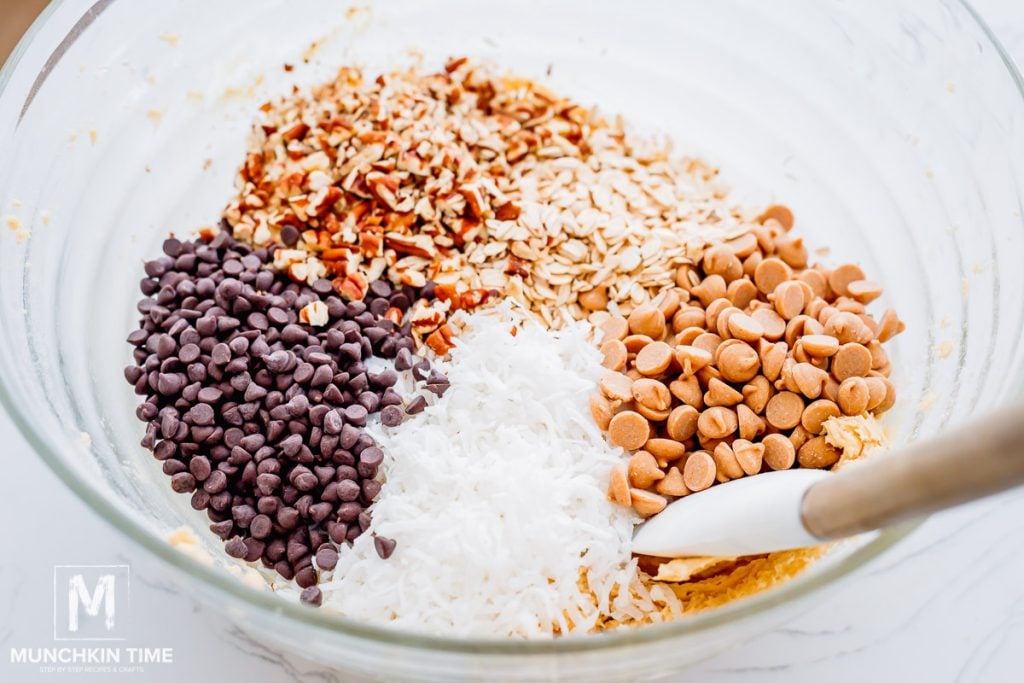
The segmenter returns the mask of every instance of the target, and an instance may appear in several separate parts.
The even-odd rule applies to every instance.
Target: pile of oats
[[[699,257],[706,244],[744,234],[756,218],[733,204],[716,178],[717,171],[696,160],[672,157],[668,144],[627,135],[620,121],[611,121],[526,79],[499,75],[464,58],[450,60],[441,72],[423,75],[412,69],[365,80],[358,70],[344,67],[333,82],[264,105],[238,180],[238,194],[223,214],[237,237],[259,245],[282,244],[275,261],[295,279],[310,282],[324,276],[333,277],[336,291],[350,299],[362,299],[370,282],[379,277],[419,287],[430,280],[438,285],[438,303],[414,310],[413,325],[423,336],[443,326],[449,309],[476,307],[493,294],[516,297],[554,328],[589,314],[577,299],[583,293],[613,302],[625,313],[672,285],[677,268]]]

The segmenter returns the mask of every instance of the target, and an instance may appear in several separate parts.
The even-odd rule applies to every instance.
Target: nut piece
[[[839,450],[828,444],[822,435],[809,440],[801,446],[798,452],[798,460],[801,467],[822,469],[830,467],[840,460],[841,454]]]
[[[782,391],[773,396],[768,402],[765,411],[765,416],[769,424],[778,429],[790,429],[799,424],[804,408],[804,402],[800,395],[787,391]]]
[[[645,517],[650,517],[662,511],[667,505],[667,499],[662,496],[654,493],[634,488],[630,490],[633,507],[640,516]]]
[[[763,457],[764,462],[773,470],[782,470],[791,468],[795,462],[796,452],[791,440],[781,434],[769,434],[761,442],[765,449]]]
[[[646,451],[641,450],[634,453],[629,460],[628,469],[628,479],[631,486],[637,488],[646,489],[665,476],[658,466],[654,456]]]
[[[608,436],[611,444],[630,450],[640,449],[650,436],[650,429],[649,424],[643,416],[634,411],[624,411],[615,415],[609,423]]]
[[[700,491],[708,488],[714,483],[716,475],[716,467],[715,462],[711,455],[705,451],[696,451],[690,455],[684,466],[683,475],[685,486],[691,491]]]

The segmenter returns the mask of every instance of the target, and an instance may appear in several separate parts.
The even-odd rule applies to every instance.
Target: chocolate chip
[[[300,599],[303,603],[319,607],[322,603],[322,592],[320,588],[314,585],[304,588],[300,595]],[[282,236],[284,232],[282,229]]]
[[[389,427],[395,427],[401,424],[404,416],[403,411],[398,405],[387,405],[381,411],[381,421],[384,426]]]
[[[392,539],[380,536],[374,536],[374,546],[380,558],[387,560],[393,553],[396,546],[396,541]]]

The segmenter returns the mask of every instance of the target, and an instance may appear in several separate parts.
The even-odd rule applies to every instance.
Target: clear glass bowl
[[[432,680],[585,678],[592,681],[654,678],[790,618],[819,591],[900,540],[907,527],[850,542],[785,586],[711,612],[648,628],[543,643],[430,638],[367,626],[292,604],[238,582],[219,562],[203,563],[167,545],[164,535],[184,520],[209,544],[204,518],[171,492],[150,455],[140,448],[134,397],[120,374],[130,355],[124,337],[137,321],[133,306],[143,258],[157,253],[163,235],[213,224],[228,198],[252,116],[260,103],[292,86],[329,79],[341,64],[361,64],[370,72],[421,60],[436,69],[449,54],[469,54],[549,82],[555,89],[624,116],[642,131],[671,134],[681,151],[700,154],[719,165],[739,193],[751,202],[782,201],[796,209],[797,227],[814,247],[831,246],[829,259],[857,261],[886,288],[884,305],[897,307],[909,328],[893,345],[900,401],[886,419],[894,445],[928,434],[1017,395],[1022,376],[1024,218],[1024,106],[1020,76],[975,12],[960,2],[793,0],[780,6],[749,0],[624,5],[618,1],[500,3],[486,7],[464,0],[394,1],[346,10],[335,0],[143,3],[101,0],[82,14],[82,3],[53,3],[0,74],[0,215],[16,217],[31,235],[23,244],[14,230],[0,229],[0,399],[35,450],[77,495],[203,599],[218,605],[255,636],[357,675]]]

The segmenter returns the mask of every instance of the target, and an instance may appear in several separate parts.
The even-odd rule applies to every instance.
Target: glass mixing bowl
[[[516,2],[483,6],[464,0],[382,2],[346,9],[335,0],[142,3],[104,0],[52,4],[0,74],[0,212],[14,230],[0,229],[0,399],[33,448],[79,497],[153,557],[157,565],[258,637],[365,678],[442,680],[586,678],[591,681],[655,678],[792,617],[814,595],[901,539],[907,527],[846,543],[797,579],[766,593],[666,625],[544,642],[439,639],[373,627],[293,604],[241,583],[224,568],[201,515],[168,488],[155,461],[138,444],[143,429],[134,417],[135,398],[121,377],[143,258],[155,254],[168,230],[182,235],[214,222],[229,196],[252,116],[261,102],[292,87],[328,79],[340,65],[357,63],[371,72],[416,61],[437,69],[448,55],[470,54],[543,80],[585,104],[623,115],[641,130],[672,135],[679,149],[711,159],[746,201],[788,203],[812,247],[831,246],[830,259],[858,262],[886,287],[884,304],[897,308],[909,328],[892,346],[900,400],[885,422],[896,445],[970,417],[1017,394],[1022,375],[1024,219],[1024,106],[1019,75],[982,22],[961,2],[803,0],[694,2]],[[195,528],[216,559],[204,563],[165,542],[167,530],[184,523]]]

